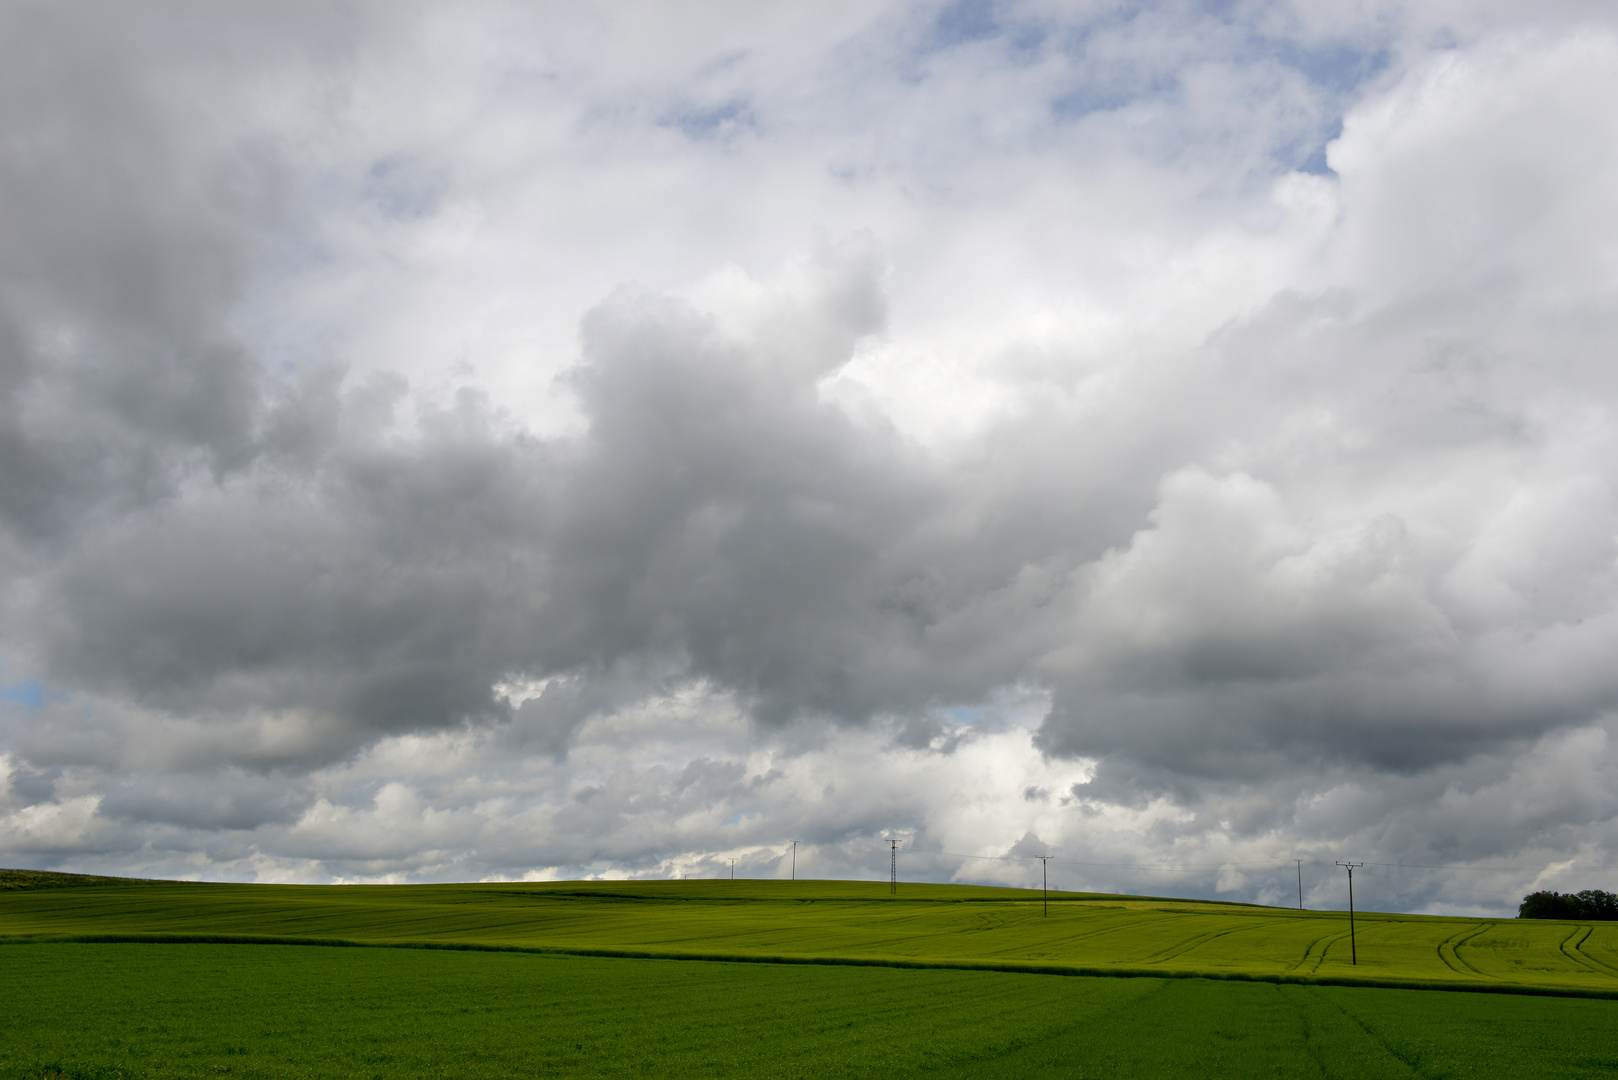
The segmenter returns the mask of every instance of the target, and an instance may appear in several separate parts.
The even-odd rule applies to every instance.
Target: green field
[[[1618,1071],[1618,1001],[1163,979],[1059,978],[988,972],[684,962],[417,950],[211,945],[51,945],[0,947],[0,1077],[234,1077],[763,1076],[796,1077],[1601,1077]]]
[[[1618,923],[1468,919],[1365,913],[1357,918],[1358,964],[1351,964],[1348,915],[1230,904],[1053,893],[1048,917],[1036,891],[967,886],[911,885],[892,898],[879,882],[695,881],[389,886],[291,886],[154,882],[0,891],[0,940],[97,936],[238,938],[509,948],[589,954],[904,964],[1083,974],[1195,975],[1342,984],[1532,990],[1618,996]]]
[[[1618,986],[1610,925],[1369,915],[1360,920],[1360,965],[1348,964],[1345,915],[1181,901],[1053,894],[1050,917],[1026,890],[905,885],[896,899],[876,883],[744,881],[318,887],[126,882],[89,882],[0,872],[0,1077],[749,1076],[962,1076],[1589,1077],[1618,1075]],[[417,946],[406,948],[313,947],[288,941]],[[1483,994],[1388,988],[1397,984],[1496,991]]]

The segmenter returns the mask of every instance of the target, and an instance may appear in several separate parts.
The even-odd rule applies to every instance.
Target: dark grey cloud
[[[291,824],[306,810],[312,799],[306,783],[297,777],[231,768],[201,773],[171,773],[153,777],[130,777],[107,792],[98,809],[105,816],[139,825],[150,823],[216,830],[252,829],[267,824]]]
[[[84,538],[56,567],[35,602],[51,677],[188,715],[308,709],[358,737],[504,717],[490,687],[505,678],[608,672],[620,664],[683,656],[687,669],[756,696],[764,713],[788,717],[804,709],[859,720],[903,695],[869,645],[893,636],[902,650],[917,633],[899,607],[867,604],[885,547],[911,528],[927,493],[906,468],[911,453],[893,431],[862,432],[838,409],[815,400],[814,384],[880,316],[873,257],[857,251],[848,267],[828,253],[827,296],[788,316],[773,354],[723,342],[703,318],[681,305],[629,297],[600,309],[586,325],[585,361],[572,378],[591,428],[582,442],[548,443],[514,431],[479,395],[465,390],[451,409],[423,414],[408,432],[386,422],[388,387],[321,382],[279,402],[270,419],[281,430],[326,432],[331,442],[311,458],[309,436],[293,454],[269,454],[219,480],[199,480],[166,501]],[[851,637],[835,628],[862,620],[869,626]]]
[[[0,81],[0,121],[7,131],[0,157],[0,425],[0,516],[17,535],[52,543],[84,516],[148,505],[171,494],[180,477],[198,468],[221,475],[251,459],[261,391],[257,367],[226,322],[251,270],[254,243],[277,210],[284,184],[275,152],[239,127],[254,78],[274,81],[294,57],[332,57],[348,34],[343,11],[302,5],[243,5],[232,11],[168,4],[132,21],[113,5],[19,3],[0,14],[0,31],[10,43]]]

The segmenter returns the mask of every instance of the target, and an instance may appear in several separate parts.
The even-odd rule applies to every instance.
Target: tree
[[[1585,890],[1575,894],[1563,894],[1552,891],[1535,892],[1525,897],[1519,908],[1519,918],[1618,921],[1618,896],[1601,890]]]
[[[1578,893],[1577,897],[1583,908],[1582,918],[1598,920],[1618,921],[1618,895],[1599,890],[1585,890]]]

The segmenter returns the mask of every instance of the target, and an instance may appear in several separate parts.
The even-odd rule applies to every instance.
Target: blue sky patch
[[[1299,171],[1317,175],[1336,175],[1327,163],[1326,154],[1327,146],[1341,135],[1343,128],[1342,119],[1338,119],[1334,124],[1326,138],[1322,140],[1315,150],[1299,167]]]
[[[983,0],[958,0],[941,10],[933,24],[933,48],[938,49],[984,40],[995,36],[1001,31],[1001,24],[996,15],[993,4]]]
[[[666,113],[658,122],[663,126],[674,127],[692,139],[725,138],[743,129],[757,129],[756,117],[748,100],[741,98],[734,98],[715,105],[699,107],[690,104]]]
[[[0,699],[22,704],[34,709],[41,708],[45,700],[45,692],[41,683],[35,679],[28,679],[0,689]]]
[[[1344,44],[1329,45],[1310,49],[1285,40],[1264,42],[1264,47],[1289,67],[1302,73],[1315,84],[1336,93],[1347,94],[1357,90],[1366,82],[1384,71],[1391,60],[1386,48],[1364,49]]]

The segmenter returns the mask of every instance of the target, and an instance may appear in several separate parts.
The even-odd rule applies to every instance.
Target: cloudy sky
[[[1335,859],[1362,860],[1361,903],[1399,910],[1506,914],[1529,889],[1618,888],[1618,18],[1605,3],[1015,2],[232,3],[15,0],[0,18],[0,865],[222,880],[407,881],[788,872],[793,838],[799,876],[880,878],[894,837],[907,878],[1032,884],[1047,853],[1054,885],[1285,903],[1333,907],[1347,900]]]

